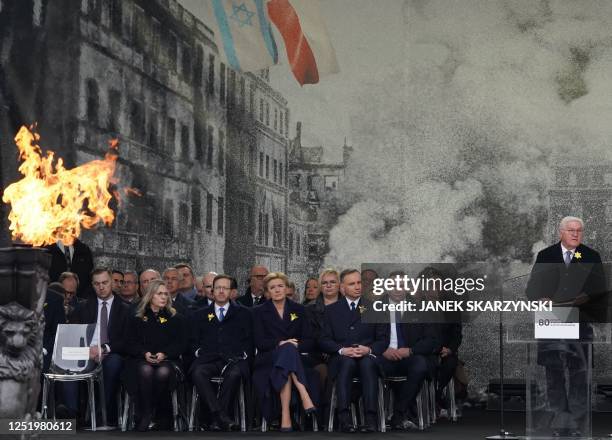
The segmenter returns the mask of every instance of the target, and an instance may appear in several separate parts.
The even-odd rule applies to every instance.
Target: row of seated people
[[[259,265],[251,271],[251,291],[234,301],[231,293],[237,287],[234,278],[217,274],[212,280],[212,301],[200,307],[172,295],[167,270],[162,279],[149,279],[142,298],[129,304],[113,293],[111,270],[97,269],[92,272],[92,285],[96,296],[77,305],[68,315],[69,323],[96,324],[99,329],[101,353],[93,346],[90,356],[102,362],[107,412],[111,425],[117,413],[115,397],[122,377],[131,395],[137,398],[137,430],[148,430],[156,408],[167,404],[168,391],[176,385],[175,365],[181,367],[196,388],[213,430],[232,429],[232,422],[229,416],[241,381],[252,386],[261,415],[268,421],[276,420],[280,412],[280,430],[287,431],[293,429],[289,406],[294,388],[305,413],[321,417],[325,412],[331,383],[336,385],[338,420],[340,429],[347,432],[355,431],[349,415],[353,377],[359,377],[364,406],[363,432],[375,431],[379,380],[382,375],[405,376],[408,380],[398,383],[392,422],[393,428],[403,430],[415,428],[414,403],[419,390],[427,376],[437,378],[438,398],[455,371],[461,336],[461,324],[406,324],[392,315],[388,324],[362,323],[362,313],[372,305],[362,294],[362,277],[358,270],[325,270],[318,279],[311,279],[306,283],[305,304],[298,304],[287,297],[289,280],[282,272],[270,273]],[[78,385],[69,381],[62,388],[65,417],[75,417],[78,407]],[[221,375],[224,379],[219,393],[210,379]],[[403,292],[390,292],[388,301],[401,302]],[[45,338],[47,353],[53,352],[50,337]],[[58,307],[44,307],[47,315]]]

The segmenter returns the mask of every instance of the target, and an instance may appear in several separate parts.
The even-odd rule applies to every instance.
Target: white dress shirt
[[[390,311],[390,317],[389,321],[390,325],[390,339],[389,348],[398,349],[397,328],[395,318],[397,312]],[[399,304],[394,301],[390,299],[389,300],[389,304],[395,304],[393,305]]]
[[[224,318],[228,316],[227,315],[230,305],[230,302],[220,307],[216,302],[214,306],[215,310],[215,313],[218,320],[221,321],[220,315],[220,311],[221,307],[223,307],[224,311]]]

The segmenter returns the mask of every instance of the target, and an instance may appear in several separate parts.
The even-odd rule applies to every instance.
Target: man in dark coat
[[[252,307],[260,304],[265,301],[263,280],[269,272],[266,266],[259,265],[251,267],[249,278],[249,287],[245,293],[245,294],[238,298],[236,301],[243,306],[248,307]]]
[[[360,430],[364,432],[375,431],[376,423],[378,385],[380,366],[376,357],[381,355],[389,345],[389,325],[362,323],[362,314],[372,308],[372,304],[361,297],[361,277],[359,271],[352,269],[347,269],[340,274],[340,290],[345,297],[326,307],[323,332],[320,342],[321,350],[330,354],[329,369],[329,378],[336,383],[338,417],[341,430],[345,432],[354,432],[354,427],[350,421],[349,408],[353,376],[360,378],[365,409],[365,423]]]
[[[47,372],[49,368],[53,352],[58,325],[66,323],[65,314],[63,304],[63,289],[60,283],[52,282],[48,287],[43,310],[45,318],[45,325],[43,337],[43,372]]]
[[[250,375],[249,363],[254,351],[253,347],[251,313],[245,308],[229,300],[232,279],[227,275],[217,275],[213,282],[214,305],[195,311],[192,317],[194,327],[192,352],[195,357],[189,372],[203,403],[211,417],[210,429],[216,431],[232,428],[232,422],[228,415],[236,398],[241,379],[246,383]],[[217,396],[216,384],[211,383],[210,378],[219,376],[224,378],[220,394]]]
[[[554,435],[580,435],[581,431],[587,428],[587,399],[589,395],[588,371],[591,367],[588,358],[588,341],[592,339],[592,328],[587,322],[606,322],[607,303],[606,280],[600,256],[596,251],[582,244],[583,230],[583,221],[575,217],[566,217],[561,220],[559,227],[560,241],[538,253],[526,290],[527,297],[532,300],[552,300],[554,304],[577,307],[580,315],[580,342],[569,342],[565,340],[555,340],[538,343],[538,364],[545,366],[548,402],[553,414],[549,426]],[[566,378],[566,370],[569,374],[569,384]]]
[[[49,271],[50,282],[59,281],[60,275],[64,272],[73,272],[77,274],[80,282],[77,294],[79,298],[86,298],[93,296],[93,292],[91,282],[91,272],[94,267],[93,255],[89,247],[76,238],[74,242],[71,246],[65,246],[60,240],[55,244],[44,247],[51,253],[52,257],[51,265]]]
[[[77,307],[69,318],[71,324],[96,324],[99,329],[101,354],[96,346],[91,347],[90,352],[92,358],[97,359],[101,358],[104,377],[104,390],[106,401],[108,422],[112,425],[116,423],[117,412],[116,405],[116,395],[123,363],[123,354],[125,353],[126,331],[130,309],[128,305],[112,294],[112,285],[111,270],[100,268],[92,272],[92,283],[96,296],[77,306]],[[66,382],[64,386],[65,400],[71,415],[75,415],[78,407],[78,390],[76,382]]]
[[[388,312],[389,343],[380,360],[383,370],[387,376],[405,376],[407,380],[396,383],[396,388],[391,426],[395,429],[402,430],[414,429],[419,428],[414,421],[414,414],[410,414],[410,410],[416,402],[416,398],[428,374],[432,358],[436,357],[439,345],[438,337],[435,323],[412,323],[406,322],[402,313],[393,309]],[[406,299],[407,291],[396,289],[388,292],[387,302],[390,309],[402,303]],[[404,276],[404,273],[395,272],[388,275],[390,279],[398,275]]]

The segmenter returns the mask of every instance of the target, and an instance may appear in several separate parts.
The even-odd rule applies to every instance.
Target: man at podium
[[[559,227],[559,242],[539,252],[531,272],[526,291],[527,297],[531,300],[551,300],[554,306],[577,308],[579,313],[579,337],[575,339],[564,339],[564,335],[558,338],[539,341],[537,349],[537,364],[545,368],[547,406],[550,411],[546,420],[541,420],[540,426],[545,425],[553,436],[579,436],[590,430],[588,409],[590,368],[589,343],[592,339],[593,331],[588,322],[606,322],[607,306],[606,284],[602,262],[598,252],[582,244],[584,224],[579,217],[566,217],[561,220]]]

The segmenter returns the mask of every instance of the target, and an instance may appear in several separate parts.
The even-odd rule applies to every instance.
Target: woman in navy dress
[[[257,351],[254,367],[253,380],[263,416],[269,421],[273,419],[276,400],[280,397],[281,411],[281,431],[287,432],[292,430],[290,407],[292,385],[296,387],[303,407],[307,415],[315,414],[316,391],[318,387],[317,373],[311,370],[307,371],[302,362],[301,354],[315,349],[309,321],[303,306],[286,298],[287,285],[289,281],[285,274],[279,272],[267,274],[264,280],[264,288],[270,300],[253,309],[254,340]]]
[[[168,290],[162,280],[153,280],[148,286],[135,315],[131,317],[129,325],[127,350],[130,357],[124,370],[124,382],[130,392],[137,396],[137,430],[146,431],[151,421],[155,407],[166,399],[176,379],[173,363],[177,363],[183,350],[185,337],[184,324],[181,316],[172,307]]]

